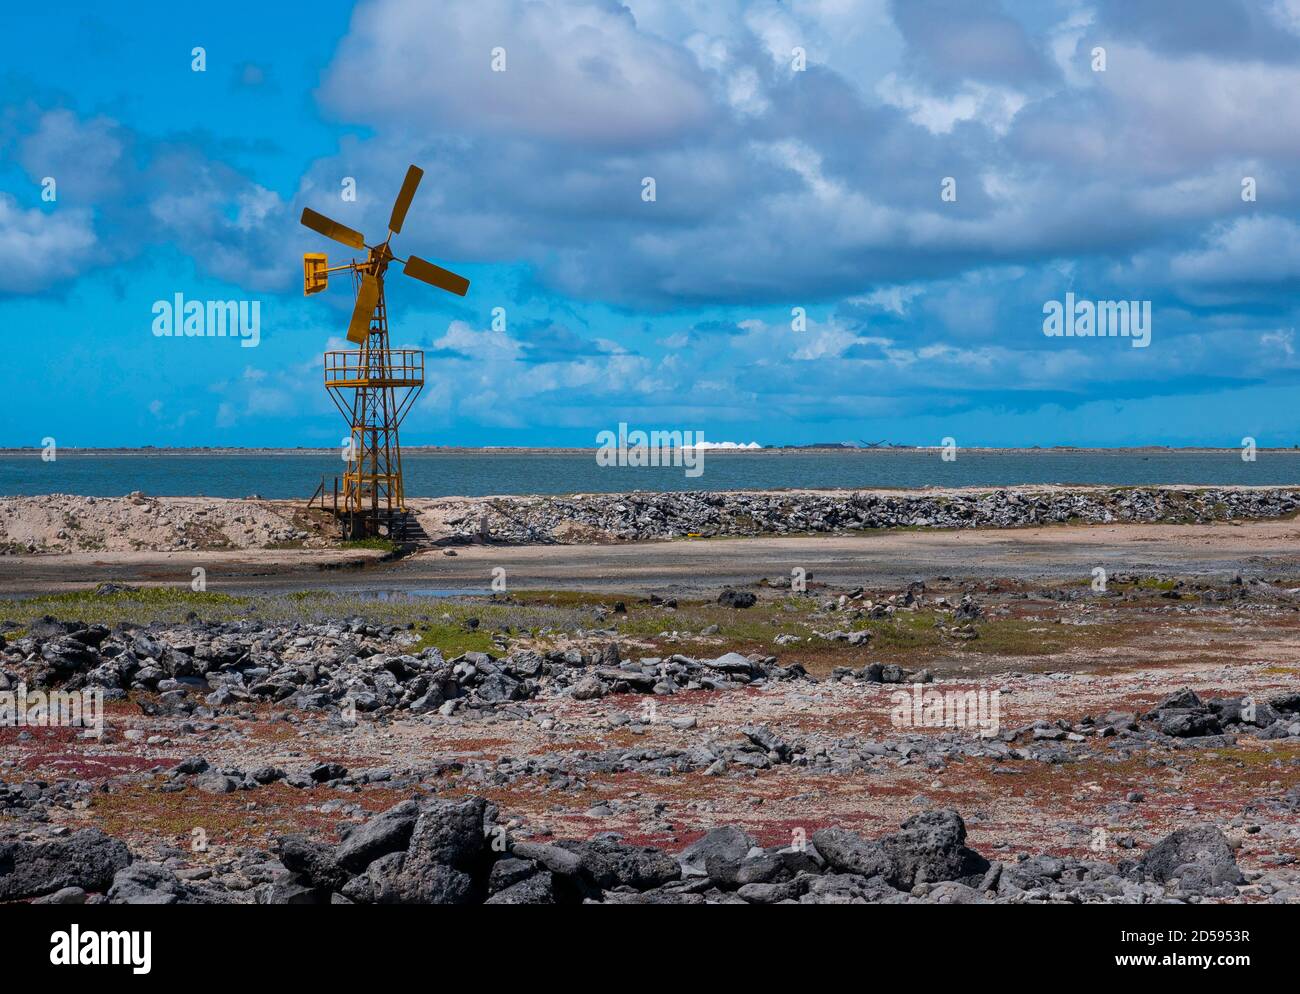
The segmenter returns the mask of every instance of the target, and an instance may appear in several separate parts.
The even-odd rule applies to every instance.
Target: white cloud
[[[1300,225],[1290,219],[1266,215],[1244,217],[1218,227],[1209,235],[1206,246],[1177,254],[1171,261],[1170,270],[1175,279],[1198,283],[1275,283],[1300,278]]]
[[[356,8],[350,29],[326,75],[320,94],[327,105],[343,116],[373,124],[380,121],[426,134],[431,129],[453,128],[603,145],[621,145],[667,140],[708,125],[712,112],[707,80],[684,49],[640,30],[632,14],[616,4],[592,0],[479,0],[466,4],[430,4],[423,0],[373,0]],[[492,52],[505,49],[506,71],[492,72]]]
[[[91,118],[80,118],[70,110],[60,108],[42,113],[34,131],[22,139],[19,158],[29,176],[36,179],[51,175],[57,182],[60,202],[86,206],[109,197],[120,195],[123,187],[124,157],[129,138],[117,122],[102,115]]]
[[[940,96],[894,74],[887,74],[879,82],[875,91],[884,102],[905,112],[912,121],[934,134],[949,134],[958,123],[972,121],[983,125],[999,135],[1006,134],[1015,116],[1028,103],[1025,95],[1010,88],[971,82],[965,82],[957,92]]]
[[[0,193],[0,291],[18,293],[40,292],[74,275],[96,257],[97,242],[93,229],[92,215],[90,209],[66,207],[45,211],[35,207],[22,209],[12,195]]]

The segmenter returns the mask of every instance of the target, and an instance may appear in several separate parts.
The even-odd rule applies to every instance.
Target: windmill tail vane
[[[334,509],[346,538],[385,534],[394,539],[407,518],[398,428],[424,385],[424,352],[419,349],[390,349],[384,280],[390,263],[401,263],[403,274],[453,294],[464,296],[470,287],[467,279],[414,255],[399,259],[390,248],[393,236],[400,233],[424,171],[411,164],[392,209],[385,240],[369,245],[361,233],[309,208],[302,209],[301,224],[316,232],[366,255],[332,267],[325,253],[304,253],[304,295],[325,291],[331,273],[350,272],[356,300],[346,335],[356,348],[324,352],[324,375],[326,390],[351,427],[345,452],[348,463],[340,492],[336,480]],[[318,491],[325,506],[324,482]]]

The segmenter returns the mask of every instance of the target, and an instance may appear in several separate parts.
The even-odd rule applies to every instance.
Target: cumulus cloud
[[[1007,14],[997,0],[894,0],[891,7],[893,17],[907,44],[908,60],[914,64],[918,73],[941,84],[951,84],[966,80],[1015,85],[1049,81],[1056,73],[1042,46],[1031,38],[1024,25]]]
[[[1292,283],[1300,279],[1300,226],[1294,220],[1275,216],[1256,215],[1220,225],[1209,234],[1204,245],[1178,254],[1172,259],[1171,272],[1175,279],[1196,283],[1221,284]]]
[[[469,4],[429,4],[420,0],[391,0],[360,5],[320,90],[324,103],[344,117],[429,132],[462,128],[491,130],[549,140],[622,147],[670,139],[685,131],[700,130],[713,120],[706,79],[684,50],[640,30],[631,12],[612,0],[481,0]],[[504,60],[504,71],[493,71],[494,52]]]
[[[16,257],[0,280],[0,288],[13,292],[37,292],[97,267],[126,263],[159,245],[174,245],[194,260],[197,271],[255,290],[287,288],[296,266],[282,249],[282,238],[291,225],[288,206],[273,192],[252,181],[239,170],[192,143],[149,139],[107,116],[84,117],[64,108],[32,112],[19,126],[17,158],[28,175],[34,201],[46,176],[55,180],[57,197],[46,210],[10,208],[0,240]]]
[[[1300,56],[1300,8],[1291,0],[1215,0],[1211,2],[1180,3],[1174,8],[1161,0],[1097,0],[1101,20],[1112,31],[1152,49],[1179,54],[1193,53],[1249,61],[1261,60],[1291,62]]]
[[[383,233],[394,193],[409,162],[427,170],[399,247],[450,265],[508,266],[523,276],[496,295],[537,307],[507,331],[490,331],[478,297],[421,337],[434,360],[424,413],[508,426],[532,419],[579,425],[594,405],[703,415],[725,404],[735,417],[815,419],[890,410],[958,410],[982,403],[1074,403],[1292,376],[1293,289],[1300,269],[1300,110],[1291,95],[1300,87],[1300,6],[1293,0],[1165,5],[1132,0],[1038,6],[986,0],[821,0],[793,5],[767,0],[500,0],[434,6],[413,0],[367,0],[357,7],[315,93],[321,110],[347,130],[336,149],[308,164],[295,189],[273,190],[198,144],[138,134],[110,118],[54,109],[19,123],[18,161],[31,177],[56,173],[67,196],[52,212],[0,199],[0,254],[17,261],[0,290],[35,293],[92,267],[129,259],[141,244],[175,244],[207,273],[253,289],[295,290],[295,249],[321,250],[321,239],[297,227],[297,211],[307,204],[373,236]],[[1151,350],[1110,342],[1060,344],[1041,335],[1041,306],[1069,291],[1096,298],[1153,299],[1157,322]],[[798,305],[818,316],[800,338],[779,315]],[[33,249],[58,255],[58,266],[21,269]],[[1257,180],[1259,202],[1241,200],[1243,177]],[[1107,71],[1092,72],[1090,51],[1106,47]],[[338,198],[343,177],[356,179],[356,202]],[[956,181],[956,201],[939,198],[945,176]],[[794,72],[790,53],[804,48],[808,70]],[[493,48],[505,50],[506,72],[492,72]],[[642,199],[643,178],[655,179],[656,200]],[[1222,362],[1250,341],[1249,361]],[[521,403],[502,404],[503,383]]]
[[[99,254],[90,211],[84,208],[71,208],[56,212],[47,212],[35,207],[21,208],[13,196],[0,192],[0,291],[25,294],[42,292],[76,274]]]

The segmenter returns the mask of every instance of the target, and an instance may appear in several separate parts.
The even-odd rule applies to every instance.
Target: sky
[[[1238,445],[1249,435],[1263,447],[1298,443],[1296,335],[1300,258],[1300,0],[753,0],[375,0],[292,4],[50,3],[10,8],[0,40],[0,318],[15,369],[0,422],[3,446],[334,446],[347,429],[322,387],[322,351],[341,347],[352,302],[350,279],[304,298],[301,253],[347,251],[298,225],[305,205],[379,240],[408,164],[426,172],[396,246],[469,277],[470,294],[460,299],[390,271],[387,293],[392,345],[424,349],[427,383],[402,428],[407,445],[595,445],[597,433],[619,427],[703,432],[707,440],[783,444],[867,440],[923,445]],[[155,335],[155,304],[183,300],[257,302],[260,340]],[[1045,308],[1068,300],[1149,302],[1150,339],[1045,335]]]

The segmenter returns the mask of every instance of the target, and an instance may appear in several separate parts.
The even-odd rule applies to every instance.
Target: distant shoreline
[[[338,447],[194,447],[84,448],[60,446],[57,451],[59,456],[281,456],[292,455],[337,457]],[[1088,447],[1064,446],[1042,447],[957,447],[960,453],[1016,455],[1111,454],[1240,454],[1241,447],[1158,446]],[[752,449],[734,448],[704,449],[708,457],[727,456],[825,454],[856,455],[884,455],[939,451],[942,446],[902,446],[887,448],[862,448],[811,445],[807,446],[776,446]],[[406,445],[402,450],[405,455],[520,456],[595,455],[599,447],[475,447]],[[0,448],[0,457],[39,457],[42,451],[40,446]],[[1258,447],[1256,452],[1300,454],[1300,447]]]

